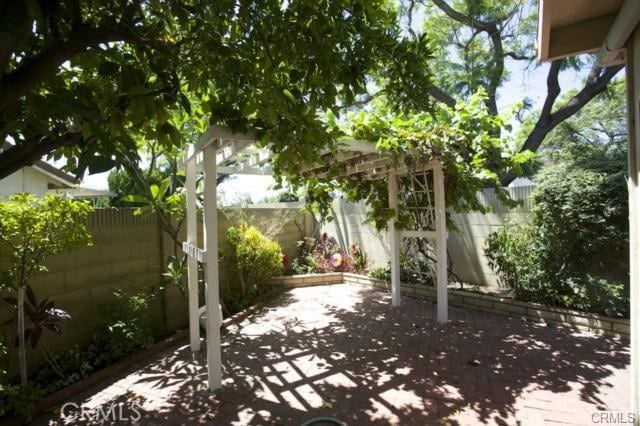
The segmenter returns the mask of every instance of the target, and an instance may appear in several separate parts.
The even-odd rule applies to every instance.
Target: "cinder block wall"
[[[158,285],[160,281],[160,252],[161,236],[154,217],[150,216],[134,216],[133,209],[99,209],[90,214],[86,221],[87,226],[92,235],[93,246],[49,257],[45,263],[49,271],[35,275],[30,282],[38,298],[49,298],[55,301],[56,305],[70,313],[72,320],[65,323],[63,327],[63,333],[60,337],[47,332],[44,341],[53,351],[76,344],[81,345],[87,343],[93,332],[96,320],[106,304],[114,300],[113,291],[116,286],[140,288],[144,286]],[[167,296],[168,311],[180,312],[181,304],[171,290]],[[152,306],[149,318],[160,314],[160,304]],[[7,264],[6,253],[1,253],[0,258],[3,266]],[[5,332],[11,336],[14,332],[14,324]],[[7,312],[3,308],[1,316],[6,316]],[[179,326],[174,323],[171,327]]]
[[[505,223],[508,216],[517,221],[528,221],[531,207],[530,197],[533,187],[525,187],[509,188],[511,197],[521,201],[521,206],[511,209],[501,204],[492,190],[488,189],[478,194],[479,201],[491,211],[485,214],[474,212],[461,214],[450,212],[450,217],[458,229],[448,233],[448,249],[454,272],[463,282],[489,287],[498,288],[496,276],[489,266],[484,250],[487,237]],[[370,267],[385,267],[389,259],[389,248],[387,232],[380,233],[367,222],[366,207],[363,203],[350,203],[340,198],[333,203],[333,222],[324,223],[321,230],[336,238],[343,247],[347,247],[354,242],[360,243],[369,256]]]
[[[351,244],[357,243],[364,249],[367,254],[370,268],[377,268],[386,266],[389,259],[389,242],[387,232],[378,232],[372,224],[367,223],[367,216],[366,205],[363,203],[352,203],[339,198],[333,203],[332,218],[331,222],[325,221],[322,226],[320,232],[335,238],[343,249],[347,250]]]
[[[99,313],[110,302],[114,301],[113,290],[118,286],[136,289],[159,285],[167,256],[174,253],[172,241],[159,227],[153,215],[144,216],[134,215],[134,209],[96,209],[87,219],[86,224],[93,237],[93,246],[49,257],[46,264],[49,271],[32,277],[31,284],[38,298],[50,298],[55,301],[57,306],[68,311],[73,318],[63,326],[63,334],[59,336],[46,332],[45,343],[53,352],[75,345],[85,345],[92,336]],[[187,303],[177,289],[169,287],[165,296],[168,332],[188,326]],[[295,256],[296,248],[295,242],[301,237],[294,220],[288,220],[277,237],[285,252],[291,256]],[[230,224],[223,214],[219,214],[219,242],[223,250],[227,247],[225,234]],[[162,310],[160,300],[155,300],[148,313],[149,321],[158,326]],[[260,206],[248,210],[252,215],[270,215],[277,206],[267,207]],[[292,218],[303,224],[311,219],[298,212],[297,207],[291,207]],[[11,324],[3,330],[8,341],[15,335],[15,325]],[[7,253],[0,252],[0,270],[7,266]],[[221,262],[221,284],[228,280],[228,273]],[[9,318],[7,309],[1,308],[0,313],[0,323]],[[31,350],[30,363],[36,363],[41,358]],[[200,225],[200,245],[202,246],[202,226]],[[186,224],[181,231],[183,241],[186,228]]]

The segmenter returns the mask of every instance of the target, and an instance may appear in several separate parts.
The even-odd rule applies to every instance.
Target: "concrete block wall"
[[[530,198],[534,187],[508,188],[513,199],[521,200],[521,204],[512,210],[500,203],[492,189],[488,189],[478,194],[479,201],[492,212],[488,213],[457,213],[449,212],[450,218],[459,229],[450,231],[448,235],[448,250],[454,273],[464,282],[495,289],[499,287],[495,274],[489,266],[484,250],[486,238],[504,223],[508,216],[515,221],[528,221],[531,204]],[[359,242],[368,254],[370,267],[385,267],[389,260],[389,248],[387,232],[380,233],[366,221],[366,206],[362,203],[351,203],[339,198],[333,205],[333,221],[324,223],[321,230],[336,238],[344,248],[353,242]]]
[[[72,251],[49,257],[46,262],[48,272],[39,273],[31,279],[30,284],[39,299],[48,298],[54,300],[57,306],[69,312],[73,320],[64,323],[62,336],[55,336],[48,332],[43,338],[53,351],[75,344],[85,344],[90,338],[99,314],[109,302],[114,300],[113,291],[115,286],[138,289],[148,286],[157,286],[160,281],[161,264],[159,254],[160,241],[161,236],[154,217],[135,216],[132,209],[97,209],[86,219],[86,224],[92,236],[93,246]],[[171,290],[167,296],[167,311],[179,314],[182,308]],[[158,318],[160,306],[158,302],[149,316]],[[181,320],[172,317],[172,328],[178,327]],[[2,261],[6,266],[6,257]]]
[[[71,314],[72,320],[64,324],[62,336],[45,333],[45,342],[52,351],[67,348],[75,344],[83,345],[91,338],[99,312],[114,299],[113,292],[116,286],[137,289],[159,285],[167,256],[174,253],[173,243],[159,227],[153,215],[140,216],[134,214],[134,209],[118,209],[97,209],[86,219],[86,224],[92,235],[93,246],[49,257],[46,263],[48,271],[34,276],[30,282],[38,298],[52,298],[57,306],[66,310]],[[187,302],[175,287],[169,287],[165,295],[168,332],[186,327],[188,323]],[[302,216],[297,210],[292,208],[292,212],[277,238],[286,253],[295,256],[296,247],[295,242],[301,237],[293,218],[304,225],[311,218]],[[219,241],[223,250],[226,243],[225,232],[230,225],[223,214],[219,214]],[[155,300],[148,315],[149,320],[158,325],[162,310],[161,300]],[[248,210],[252,214],[269,216],[280,205],[268,209],[262,206]],[[0,270],[8,265],[7,253],[0,252]],[[0,324],[10,317],[7,309],[0,309]],[[3,330],[8,340],[15,334],[11,324]],[[221,261],[221,284],[226,278],[228,273]],[[30,358],[35,364],[39,357],[35,352]],[[200,226],[200,245],[202,245],[202,230]]]
[[[457,230],[450,231],[448,235],[448,250],[453,271],[462,282],[476,284],[498,290],[499,284],[496,275],[489,265],[487,257],[485,253],[486,241],[490,234],[496,231],[505,223],[507,219],[525,222],[529,219],[529,213],[513,212],[515,213],[470,213],[460,214],[454,213],[450,214],[450,219],[456,224]]]
[[[332,218],[332,222],[325,221],[320,230],[321,233],[327,233],[330,237],[334,237],[343,249],[348,250],[349,246],[354,243],[358,243],[364,249],[368,256],[369,266],[371,268],[385,267],[389,259],[389,247],[388,234],[385,232],[379,232],[371,224],[367,223],[367,218],[366,207],[364,203],[354,203],[348,202],[342,199],[338,199],[333,203]]]

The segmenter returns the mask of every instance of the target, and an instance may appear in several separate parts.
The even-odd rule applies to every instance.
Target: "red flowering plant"
[[[298,242],[299,255],[291,264],[292,272],[299,274],[337,272],[352,272],[361,273],[365,271],[367,267],[367,255],[358,243],[354,243],[350,246],[349,251],[342,249],[335,239],[324,232],[318,239],[308,238]]]
[[[329,272],[354,272],[354,267],[353,260],[349,254],[339,246],[334,238],[327,235],[327,233],[323,233],[317,241],[313,254],[316,266],[316,272],[322,273]]]

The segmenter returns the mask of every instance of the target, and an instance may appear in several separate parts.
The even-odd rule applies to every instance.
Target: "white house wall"
[[[15,193],[25,192],[32,193],[38,196],[43,196],[47,191],[49,182],[54,182],[32,167],[25,167],[1,180],[0,181],[0,198],[2,198]]]

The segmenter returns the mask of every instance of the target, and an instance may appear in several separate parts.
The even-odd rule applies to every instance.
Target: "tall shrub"
[[[11,295],[4,299],[15,312],[18,331],[19,357],[21,384],[25,386],[27,381],[25,340],[29,336],[34,349],[37,345],[40,335],[45,328],[60,334],[59,320],[67,318],[67,313],[55,308],[53,302],[46,300],[38,303],[33,292],[28,286],[29,280],[35,272],[48,271],[44,263],[48,256],[84,246],[91,245],[91,235],[82,222],[93,208],[86,202],[76,201],[54,196],[39,198],[29,194],[15,194],[7,200],[0,203],[0,246],[8,249],[9,267],[0,273],[0,285]],[[32,322],[30,329],[25,326],[25,300],[28,295],[27,315]]]
[[[532,218],[529,224],[508,224],[488,238],[487,255],[501,282],[514,290],[515,296],[521,299],[620,316],[628,315],[628,212],[624,152],[587,147],[580,152],[571,149],[555,157],[556,164],[545,168],[537,177],[533,200]]]
[[[233,272],[237,274],[240,283],[243,297],[253,288],[265,282],[269,277],[281,275],[283,266],[283,254],[279,243],[268,239],[255,227],[244,224],[231,227],[227,230],[226,236],[231,248],[228,255],[229,263]]]

